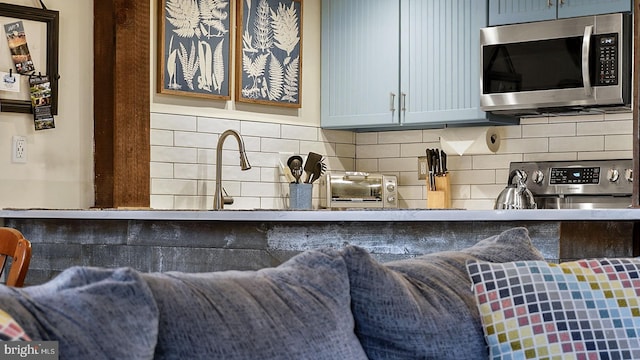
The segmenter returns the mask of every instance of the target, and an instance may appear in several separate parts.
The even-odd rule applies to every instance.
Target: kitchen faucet
[[[216,152],[216,177],[214,201],[214,210],[223,209],[224,205],[223,197],[222,178],[222,148],[225,140],[229,135],[233,135],[237,139],[240,156],[240,166],[243,171],[247,170],[251,168],[245,150],[244,143],[239,133],[234,130],[230,129],[223,132],[220,136],[218,140]]]

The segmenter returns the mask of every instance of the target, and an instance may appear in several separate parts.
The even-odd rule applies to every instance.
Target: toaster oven
[[[386,175],[377,173],[355,172],[327,172],[324,176],[320,178],[320,206],[324,208],[398,208],[397,182],[397,177],[394,175]]]

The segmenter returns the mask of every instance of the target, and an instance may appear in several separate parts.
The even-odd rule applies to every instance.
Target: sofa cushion
[[[354,324],[350,309],[349,283],[344,261],[337,251],[327,249],[302,253],[277,267],[251,271],[230,271],[195,274],[176,273],[148,274],[143,275],[155,295],[160,313],[160,324],[156,359],[296,359],[367,359],[353,331]]]
[[[533,247],[526,228],[515,228],[481,241],[469,248],[460,251],[442,252],[382,264],[373,259],[365,250],[351,245],[342,252],[348,268],[354,318],[356,323],[356,333],[370,359],[486,359],[488,353],[484,339],[480,320],[466,269],[466,262],[471,259],[501,262],[528,259],[542,259],[540,252]]]
[[[568,356],[574,359],[640,359],[640,259],[594,259],[557,264],[535,261],[525,261],[496,264],[473,261],[468,266],[492,359],[535,358],[564,358]]]
[[[10,314],[32,340],[57,341],[60,358],[75,360],[126,359],[152,359],[156,343],[158,323],[158,312],[150,290],[137,272],[129,268],[113,269],[103,269],[87,267],[73,267],[66,270],[50,281],[42,285],[20,288],[0,286],[0,308]]]

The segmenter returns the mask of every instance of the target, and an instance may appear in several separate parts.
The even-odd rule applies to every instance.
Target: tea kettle
[[[526,186],[526,180],[527,176],[525,172],[516,168],[510,173],[507,187],[498,195],[493,209],[536,209],[537,205],[530,190]]]

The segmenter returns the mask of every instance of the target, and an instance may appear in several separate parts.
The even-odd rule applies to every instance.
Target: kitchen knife
[[[447,171],[448,173],[447,164],[447,153],[442,150],[440,151],[441,157],[441,161],[442,171],[443,175],[446,175]]]

